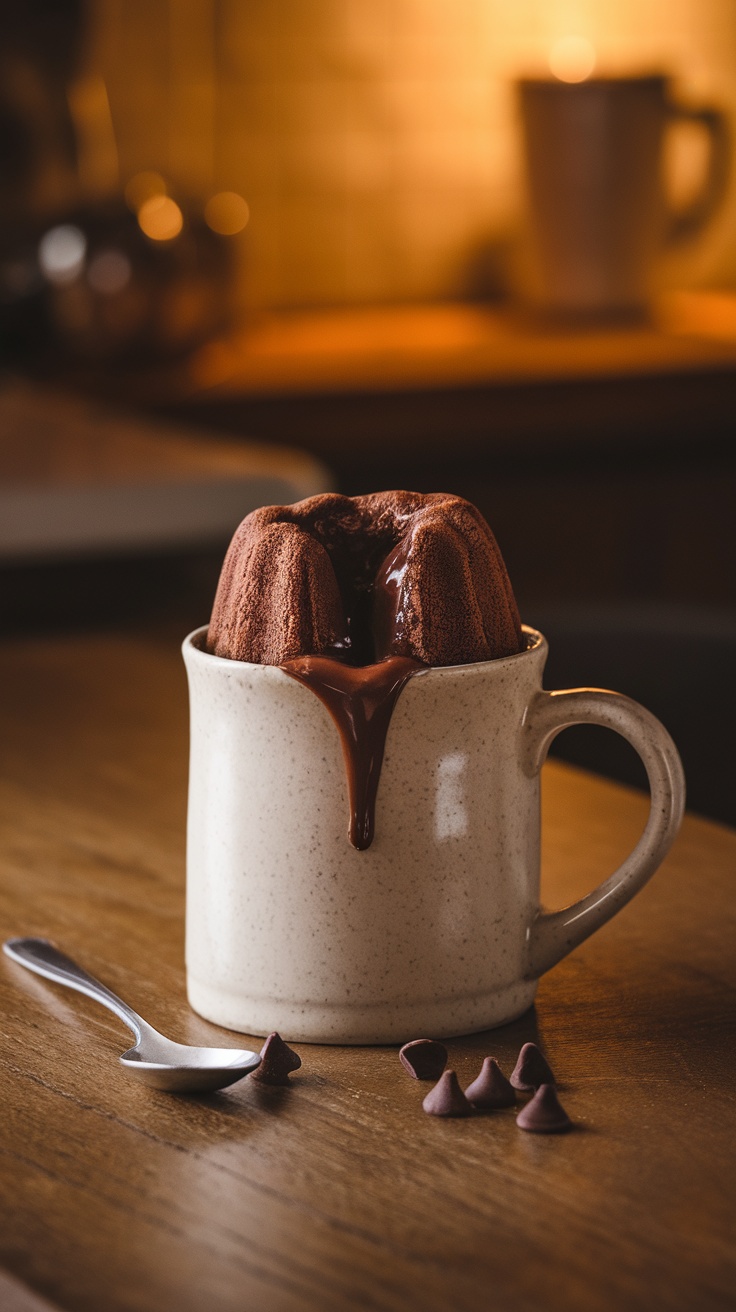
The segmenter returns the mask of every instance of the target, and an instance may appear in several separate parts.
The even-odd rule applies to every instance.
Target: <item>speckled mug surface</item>
[[[525,627],[529,647],[517,655],[491,662],[426,669],[409,680],[392,714],[377,799],[375,839],[366,851],[349,844],[347,782],[338,730],[321,700],[279,668],[224,659],[205,652],[205,627],[187,637],[183,649],[190,687],[191,739],[187,848],[187,983],[193,1009],[219,1025],[256,1035],[279,1029],[289,1040],[357,1044],[402,1042],[423,1033],[442,1038],[510,1022],[533,1003],[537,978],[621,908],[655,871],[676,835],[684,805],[684,780],[677,750],[661,724],[640,705],[617,693],[586,689],[549,693],[541,689],[548,644],[541,634]],[[585,722],[604,724],[624,735],[640,754],[648,772],[652,801],[647,827],[633,852],[611,877],[571,908],[549,914],[539,908],[540,820],[539,772],[552,738],[565,726]]]

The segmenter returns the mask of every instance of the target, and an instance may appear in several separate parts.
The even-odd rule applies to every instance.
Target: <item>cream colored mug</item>
[[[346,777],[338,731],[322,701],[278,667],[221,659],[205,651],[206,628],[194,632],[183,644],[192,704],[187,853],[187,973],[189,1002],[197,1012],[223,1026],[255,1035],[277,1030],[290,1040],[353,1044],[392,1043],[426,1034],[439,1037],[483,1030],[515,1019],[533,1003],[538,977],[615,914],[653,874],[677,834],[684,805],[684,779],[678,753],[663,726],[643,707],[618,693],[589,689],[555,692],[541,690],[547,643],[542,635],[525,627],[528,647],[518,655],[483,663],[426,669],[409,679],[393,711],[377,797],[375,839],[365,852],[349,845]],[[566,726],[585,722],[606,725],[633,744],[649,772],[650,816],[638,845],[614,874],[574,906],[549,914],[540,910],[540,769],[553,736]]]

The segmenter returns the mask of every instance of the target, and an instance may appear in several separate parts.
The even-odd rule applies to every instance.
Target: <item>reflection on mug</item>
[[[438,841],[465,835],[468,831],[468,820],[465,802],[465,790],[463,777],[468,763],[467,753],[452,753],[438,762],[435,804],[435,834]]]

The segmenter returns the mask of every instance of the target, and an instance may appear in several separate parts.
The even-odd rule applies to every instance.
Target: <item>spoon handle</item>
[[[119,1017],[135,1033],[136,1039],[140,1040],[144,1028],[149,1028],[139,1015],[108,988],[85,971],[66,955],[46,940],[33,938],[17,938],[6,941],[3,945],[3,950],[10,958],[37,974],[85,994],[105,1006]]]

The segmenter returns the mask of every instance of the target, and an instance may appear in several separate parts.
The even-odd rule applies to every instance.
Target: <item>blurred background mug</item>
[[[528,201],[524,279],[526,296],[541,309],[558,315],[639,315],[646,309],[658,258],[666,249],[697,235],[709,221],[725,193],[729,170],[729,135],[725,118],[717,109],[674,104],[666,76],[594,78],[574,84],[544,79],[523,79],[519,83]],[[665,137],[672,124],[696,123],[709,137],[708,160],[700,189],[687,205],[676,210],[668,199],[665,174]]]

